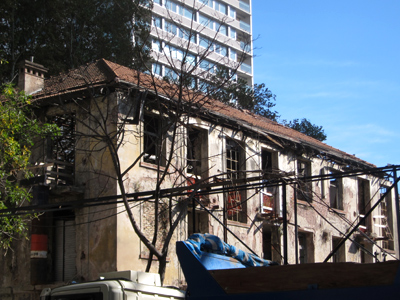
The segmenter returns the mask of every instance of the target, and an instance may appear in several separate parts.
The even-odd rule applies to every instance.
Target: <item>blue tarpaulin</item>
[[[222,255],[229,256],[239,261],[244,265],[248,267],[277,265],[277,263],[269,260],[265,260],[253,254],[245,252],[237,248],[222,241],[219,237],[209,234],[201,234],[197,233],[190,236],[188,240],[185,241],[185,243],[192,252],[194,253],[199,259],[203,252],[209,252]]]

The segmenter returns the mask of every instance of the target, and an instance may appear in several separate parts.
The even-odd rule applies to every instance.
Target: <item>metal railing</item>
[[[36,166],[30,167],[30,169],[34,176],[33,179],[35,182],[39,182],[47,186],[70,186],[74,184],[74,165],[70,163],[62,161],[54,160],[47,160],[44,162],[40,163]]]

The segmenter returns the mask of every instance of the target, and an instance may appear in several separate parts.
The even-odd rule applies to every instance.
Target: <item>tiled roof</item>
[[[43,90],[33,96],[38,100],[66,94],[105,84],[125,82],[157,93],[170,99],[175,98],[178,93],[176,87],[161,80],[109,61],[102,59],[95,62],[82,66],[63,75],[55,76],[45,80],[45,86]],[[268,119],[243,110],[228,106],[218,101],[208,98],[199,92],[189,91],[183,94],[183,98],[192,99],[204,109],[212,114],[225,118],[247,128],[249,128],[262,134],[280,146],[280,141],[289,141],[300,146],[310,147],[324,154],[369,167],[374,167],[374,165],[360,159],[299,132]],[[194,97],[201,94],[201,97]]]

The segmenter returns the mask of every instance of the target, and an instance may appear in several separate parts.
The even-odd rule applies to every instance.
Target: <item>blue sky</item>
[[[254,83],[264,83],[276,96],[276,109],[283,119],[307,118],[317,125],[322,125],[328,137],[326,143],[374,164],[380,167],[389,164],[400,164],[400,133],[398,128],[400,112],[400,1],[358,0],[252,0],[254,51]]]

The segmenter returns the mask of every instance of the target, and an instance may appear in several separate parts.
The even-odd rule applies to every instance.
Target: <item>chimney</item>
[[[22,90],[24,90],[26,94],[30,95],[43,89],[44,85],[44,77],[45,73],[49,70],[42,65],[33,62],[33,55],[28,62],[28,60],[22,61],[19,65],[19,70],[18,87]]]

